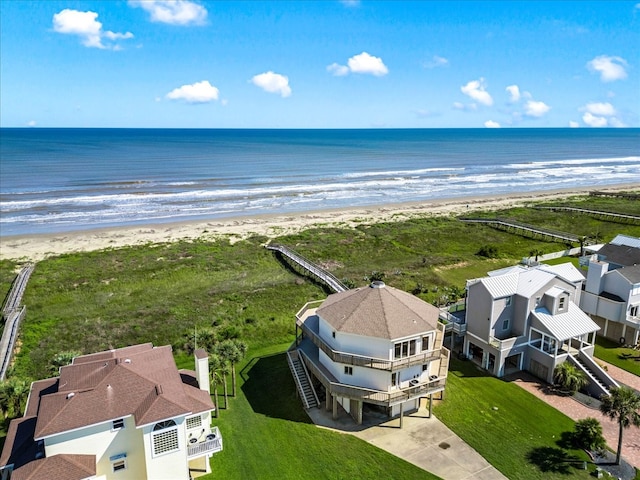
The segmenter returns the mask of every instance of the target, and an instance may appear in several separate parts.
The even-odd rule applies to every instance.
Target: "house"
[[[305,305],[297,315],[295,345],[288,353],[293,374],[306,407],[319,406],[317,388],[325,398],[325,406],[337,418],[339,406],[352,416],[357,424],[362,424],[364,407],[402,418],[404,412],[416,410],[422,397],[432,399],[433,393],[444,392],[450,352],[442,346],[444,326],[438,322],[439,310],[415,296],[375,280],[368,286],[333,294],[321,302],[312,302]]]
[[[195,351],[195,371],[177,370],[170,346],[154,347],[149,343],[75,357],[69,366],[61,367],[58,377],[33,382],[23,417],[11,422],[0,460],[2,480],[55,479],[75,480],[88,479],[191,479],[191,471],[210,472],[209,458],[222,449],[222,439],[217,427],[211,427],[211,412],[215,409],[210,397],[208,355],[201,349]]]
[[[581,263],[588,266],[586,285],[581,299],[580,306],[602,329],[602,335],[623,344],[637,345],[640,341],[640,238],[618,235],[609,243],[605,245],[595,253],[581,259]]]
[[[565,361],[570,361],[583,371],[591,381],[590,387],[595,395],[609,392],[605,389],[616,384],[592,359],[598,325],[578,307],[584,281],[583,275],[570,262],[553,266],[539,265],[531,268],[518,266],[490,272],[487,277],[467,281],[466,316],[466,330],[462,354],[498,377],[522,370],[526,370],[549,383],[553,382],[554,367]]]

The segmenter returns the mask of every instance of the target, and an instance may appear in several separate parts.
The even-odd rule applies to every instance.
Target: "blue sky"
[[[4,127],[322,128],[559,127],[640,127],[640,4],[636,1],[411,1],[341,0],[221,1],[54,1],[0,0],[0,124]]]

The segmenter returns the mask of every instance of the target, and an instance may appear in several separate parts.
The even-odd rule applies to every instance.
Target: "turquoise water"
[[[640,129],[437,129],[359,130],[222,130],[112,129],[0,129],[0,232],[2,236],[195,219],[233,217],[266,213],[301,212],[340,207],[373,205],[444,198],[589,186],[595,187],[640,181]]]

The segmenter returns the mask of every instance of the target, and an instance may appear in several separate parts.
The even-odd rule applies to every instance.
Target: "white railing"
[[[223,448],[223,442],[218,427],[214,427],[211,432],[205,437],[204,441],[188,445],[188,457],[192,457],[201,456],[205,454],[220,452]]]

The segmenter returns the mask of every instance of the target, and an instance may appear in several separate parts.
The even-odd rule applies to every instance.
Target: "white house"
[[[389,416],[396,416],[418,408],[420,398],[444,391],[448,367],[449,351],[442,346],[444,327],[438,321],[439,312],[437,308],[406,292],[387,286],[382,282],[374,282],[369,286],[332,294],[318,306],[318,302],[308,303],[297,315],[296,330],[301,329],[302,333],[290,355],[301,360],[304,368],[292,369],[297,382],[309,373],[315,381],[309,383],[318,385],[326,396],[326,409],[332,409],[336,419],[338,404],[359,423],[363,423],[363,405],[382,407]]]
[[[209,457],[222,449],[222,439],[217,427],[211,427],[211,412],[214,408],[209,392],[208,356],[202,349],[195,352],[196,371],[177,370],[170,346],[154,347],[149,343],[76,357],[70,365],[61,367],[59,377],[33,382],[24,416],[11,422],[0,460],[2,468],[0,478],[13,480],[42,479],[52,480],[111,479],[144,479],[189,480],[191,470],[210,472]]]
[[[592,317],[602,330],[602,335],[619,342],[636,345],[640,340],[640,238],[618,235],[615,239],[605,245],[594,254],[580,260],[588,266],[586,286],[580,304],[581,308]]]
[[[553,266],[541,265],[530,268],[519,266],[491,272],[488,277],[467,281],[466,316],[466,330],[463,349],[464,355],[498,377],[521,370],[526,370],[552,384],[554,368],[563,361],[571,361],[584,371],[593,384],[593,394],[606,393],[606,388],[616,384],[592,360],[596,333],[600,328],[578,306],[584,281],[583,275],[570,262]]]

